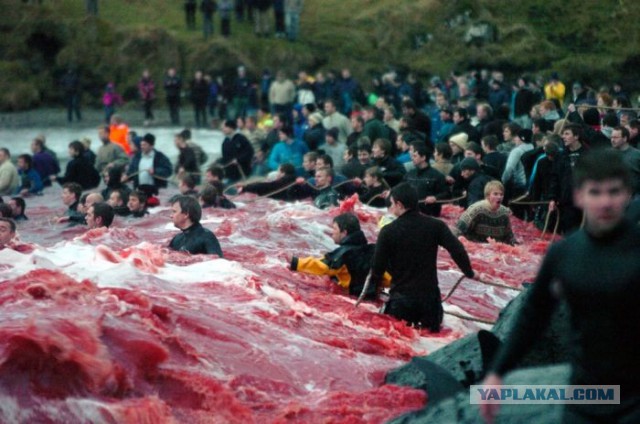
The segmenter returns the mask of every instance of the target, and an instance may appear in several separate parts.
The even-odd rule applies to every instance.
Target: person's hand
[[[59,217],[56,219],[56,223],[64,223],[69,222],[69,217],[67,216],[62,216],[64,217]]]
[[[147,171],[150,175],[154,175],[154,170],[153,168],[149,168]]]
[[[20,196],[25,197],[27,197],[29,195],[29,191],[28,189],[24,189],[20,191]]]
[[[57,176],[55,175],[50,175],[49,177],[50,181],[55,182],[57,180]]]
[[[552,200],[551,202],[550,200],[548,207],[548,211],[551,212],[555,211],[557,206],[556,202]]]
[[[571,114],[572,113],[576,111],[576,107],[574,103],[571,103],[570,105],[569,103],[568,110]]]
[[[129,177],[128,175],[124,174],[121,177],[121,182],[124,183],[128,181]]]
[[[390,190],[386,190],[381,193],[381,197],[384,199],[388,198],[390,194]]]
[[[435,196],[427,196],[425,199],[425,203],[430,204],[431,204],[435,203],[437,199],[436,198]]]
[[[479,405],[481,417],[482,416],[487,424],[492,424],[499,411],[500,404],[496,403],[483,403]],[[485,378],[481,384],[483,385],[502,386],[502,378],[494,373],[489,373]]]
[[[450,185],[454,184],[455,180],[454,178],[448,175],[445,178],[446,183]]]
[[[297,177],[295,181],[297,185],[298,184],[303,184],[306,180],[305,181],[304,177]]]
[[[360,186],[362,184],[362,180],[359,178],[357,177],[352,180],[353,184],[357,185],[355,186]]]

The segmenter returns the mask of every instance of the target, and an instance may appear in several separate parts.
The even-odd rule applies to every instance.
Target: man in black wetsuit
[[[421,214],[418,210],[418,197],[415,189],[407,183],[403,183],[391,189],[389,211],[399,218],[381,229],[377,242],[372,269],[371,285],[378,287],[386,270],[393,277],[385,313],[406,321],[411,324],[427,328],[431,331],[438,332],[443,318],[443,312],[438,284],[436,260],[439,245],[445,248],[465,275],[470,278],[475,276],[468,256],[462,244],[451,232],[444,222]]]
[[[181,195],[175,197],[172,201],[172,220],[175,226],[182,231],[171,240],[169,247],[174,250],[183,251],[187,251],[193,254],[216,254],[223,258],[223,254],[219,243],[215,235],[209,230],[205,228],[199,223],[202,211],[200,205],[195,197]]]
[[[567,405],[563,419],[564,423],[640,423],[640,346],[636,342],[640,335],[640,228],[625,218],[625,210],[631,198],[632,186],[630,174],[618,152],[607,150],[588,153],[579,158],[573,170],[575,203],[585,214],[585,226],[549,249],[527,300],[520,313],[510,337],[498,353],[493,365],[483,384],[502,385],[502,375],[511,370],[545,329],[554,309],[562,298],[568,305],[575,352],[571,359],[572,373],[570,385],[620,385],[621,404],[583,404]],[[492,422],[499,405],[482,404],[481,411],[487,421]]]

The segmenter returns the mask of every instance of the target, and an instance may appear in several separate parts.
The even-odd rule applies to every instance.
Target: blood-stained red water
[[[227,423],[325,423],[379,423],[423,406],[427,399],[422,391],[382,384],[387,371],[487,325],[446,315],[440,334],[415,330],[392,318],[377,313],[377,305],[366,303],[355,309],[353,300],[327,278],[303,275],[288,270],[291,255],[319,255],[335,247],[329,236],[331,219],[343,209],[356,212],[370,241],[375,241],[382,212],[351,201],[334,210],[320,211],[306,203],[288,204],[245,196],[236,199],[238,210],[205,210],[202,223],[218,235],[226,259],[205,255],[193,256],[166,250],[167,243],[177,232],[170,222],[168,207],[159,207],[143,219],[117,218],[111,230],[88,230],[55,224],[52,218],[63,211],[54,188],[48,195],[28,201],[30,221],[19,226],[20,241],[35,245],[21,252],[0,250],[0,368],[0,422]],[[532,226],[514,221],[514,228],[522,244],[514,247],[498,244],[478,245],[464,241],[475,268],[487,281],[517,288],[532,278],[548,244]],[[486,321],[496,320],[499,310],[518,292],[465,279],[445,304],[445,310]],[[462,275],[444,250],[437,261],[443,297]],[[443,219],[452,225],[461,210],[445,205]]]

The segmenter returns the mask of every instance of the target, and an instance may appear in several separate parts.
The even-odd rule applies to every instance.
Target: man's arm
[[[207,237],[205,240],[205,252],[208,254],[216,254],[221,258],[223,258],[223,255],[221,247],[216,237],[213,233],[211,233],[211,237]]]
[[[390,240],[388,235],[389,231],[389,227],[384,227],[379,234],[376,245],[371,271],[371,278],[370,283],[375,287],[380,287],[380,285],[383,280],[384,275],[387,270],[389,254],[388,254],[390,247]]]
[[[472,278],[476,275],[471,266],[470,260],[464,247],[460,241],[456,238],[448,227],[441,221],[437,221],[439,226],[439,245],[445,248],[450,254],[452,258],[466,277]]]

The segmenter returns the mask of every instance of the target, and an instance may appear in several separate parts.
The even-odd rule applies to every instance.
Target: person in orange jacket
[[[130,145],[127,139],[127,136],[129,132],[129,128],[120,115],[114,114],[111,118],[110,123],[109,130],[110,128],[109,136],[110,140],[114,143],[122,147],[126,154],[130,156],[132,154]]]
[[[291,270],[314,275],[328,275],[339,285],[348,291],[350,295],[357,296],[361,294],[371,267],[375,245],[369,244],[361,228],[357,217],[351,213],[344,213],[334,217],[332,225],[332,238],[339,247],[320,258],[310,257],[299,258],[294,256],[291,261]],[[373,299],[377,298],[376,287],[372,287],[370,291],[365,294],[365,299]],[[390,286],[391,276],[386,272],[382,283],[386,287]]]

